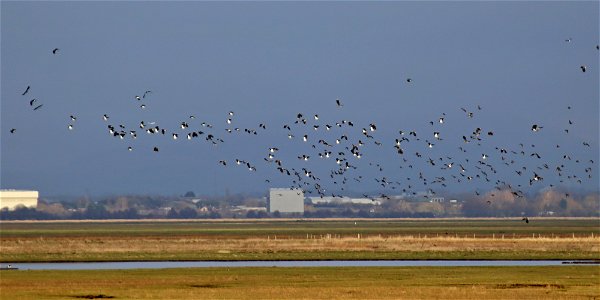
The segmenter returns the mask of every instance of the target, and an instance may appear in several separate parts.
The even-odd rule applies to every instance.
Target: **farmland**
[[[554,267],[419,267],[303,268],[210,268],[141,270],[49,271],[1,271],[0,287],[2,299],[89,298],[144,299],[279,299],[283,298],[292,299],[435,299],[443,295],[443,299],[529,299],[533,298],[558,299],[594,299],[600,297],[598,286],[599,274],[597,266],[558,266]]]
[[[377,259],[600,259],[600,229],[598,219],[573,219],[533,219],[527,224],[518,219],[379,219],[295,220],[289,219],[259,220],[178,221],[42,222],[2,222],[0,228],[0,262],[68,261],[142,261],[165,260],[334,260]]]

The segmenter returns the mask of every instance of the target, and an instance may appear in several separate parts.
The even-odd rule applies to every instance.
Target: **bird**
[[[42,104],[41,104],[37,106],[33,109],[34,111],[39,109],[44,105]]]
[[[33,104],[38,100],[35,98],[31,100],[30,100],[29,104],[31,105],[29,106],[33,106]]]
[[[154,147],[153,150],[155,152],[159,152],[159,148],[158,147]]]
[[[407,83],[411,83],[412,81],[412,79],[411,78],[407,78],[406,81]]]
[[[52,51],[53,54],[57,54],[57,53],[59,50],[59,48],[54,48]]]
[[[23,96],[27,94],[30,89],[30,86],[27,86],[26,90],[22,93]]]
[[[69,130],[73,130],[73,128],[74,128],[72,124],[69,124],[68,127]]]
[[[536,132],[543,128],[543,127],[536,124],[534,124],[533,126],[532,124],[531,130],[535,132]]]
[[[13,134],[17,131],[15,130],[17,129],[13,128],[11,130],[10,128],[10,133]]]
[[[145,98],[147,94],[152,93],[152,91],[148,90],[144,92],[142,98]]]
[[[522,217],[522,221],[525,221],[525,223],[529,223],[529,221],[528,217],[524,217],[523,219]]]
[[[72,120],[73,122],[76,121],[77,118],[73,115],[70,115],[71,122]]]
[[[146,105],[145,104],[141,104],[140,107],[141,109],[145,109],[146,107]]]
[[[103,115],[103,120],[106,121],[109,119],[109,116],[106,114]],[[143,128],[142,126],[141,128]],[[143,122],[142,123],[143,125]]]
[[[338,98],[337,100],[336,98],[336,103],[337,107],[341,107],[344,105],[340,102],[342,101]]]
[[[581,65],[580,68],[582,71],[582,72],[586,72],[587,68],[585,65]]]

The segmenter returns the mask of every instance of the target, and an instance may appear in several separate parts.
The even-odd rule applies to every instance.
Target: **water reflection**
[[[355,261],[166,261],[144,262],[92,262],[70,263],[15,263],[11,264],[13,268],[19,268],[19,270],[91,270],[114,269],[147,269],[180,268],[223,267],[407,267],[428,266],[445,267],[468,266],[546,266],[571,265],[559,260],[517,261],[491,260],[475,260],[471,261],[459,260],[391,260],[386,261],[360,260]],[[0,268],[6,268],[8,264],[1,264]]]

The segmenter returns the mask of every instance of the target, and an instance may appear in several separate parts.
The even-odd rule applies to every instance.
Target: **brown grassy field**
[[[134,299],[355,299],[600,299],[600,269],[596,266],[557,266],[553,267],[386,267],[336,268],[215,268],[136,270],[62,271],[0,271],[0,299],[86,299],[99,298]]]
[[[501,238],[435,237],[388,236],[361,238],[355,237],[338,237],[278,238],[273,237],[238,239],[225,238],[217,239],[180,236],[174,237],[98,237],[88,238],[76,237],[26,238],[3,238],[0,247],[0,257],[3,262],[34,261],[64,261],[183,260],[232,260],[309,259],[600,259],[600,238]]]
[[[344,219],[324,220],[294,219],[252,220],[205,220],[151,221],[147,220],[40,222],[0,222],[0,262],[51,261],[130,261],[153,260],[270,260],[357,259],[600,259],[600,221],[594,218],[552,219],[544,218],[532,219],[528,225],[517,218],[500,219]]]

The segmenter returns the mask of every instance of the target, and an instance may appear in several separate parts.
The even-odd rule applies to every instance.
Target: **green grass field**
[[[66,237],[125,236],[186,236],[190,235],[212,237],[244,238],[260,236],[302,237],[307,234],[320,235],[326,234],[341,235],[420,235],[451,235],[483,237],[502,234],[520,237],[528,237],[534,235],[555,236],[579,236],[600,235],[600,220],[596,218],[582,218],[562,219],[532,218],[528,225],[519,218],[508,218],[506,219],[382,219],[372,220],[368,219],[324,220],[241,220],[147,221],[57,222],[8,222],[4,221],[0,223],[0,237],[45,237],[62,236]]]
[[[0,299],[80,299],[105,298],[126,299],[338,299],[594,299],[600,298],[600,269],[596,266],[558,266],[554,267],[419,267],[303,268],[208,268],[140,270],[60,271],[0,271]]]
[[[533,219],[528,225],[517,219],[436,219],[417,220],[397,219],[393,220],[229,220],[207,221],[112,221],[90,222],[0,222],[0,262],[86,261],[140,261],[163,260],[339,260],[380,259],[600,259],[600,227],[597,219]]]

